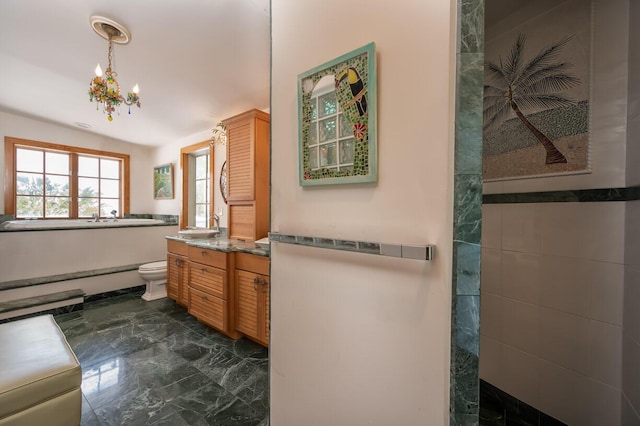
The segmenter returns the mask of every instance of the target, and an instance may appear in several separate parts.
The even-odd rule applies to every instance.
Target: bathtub
[[[167,225],[167,223],[159,219],[146,219],[132,218],[130,219],[100,219],[99,223],[91,219],[64,219],[42,220],[15,220],[2,223],[0,230],[17,230],[62,229],[77,229],[92,228],[144,226],[157,225]]]

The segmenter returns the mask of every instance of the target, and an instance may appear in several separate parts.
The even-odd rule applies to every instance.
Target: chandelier
[[[133,87],[132,92],[127,92],[126,98],[121,95],[119,84],[116,78],[118,73],[112,69],[113,43],[124,44],[128,43],[130,39],[130,34],[123,26],[109,19],[98,16],[91,16],[90,21],[93,29],[102,37],[108,40],[108,65],[103,75],[100,65],[98,64],[95,70],[95,74],[90,83],[89,96],[90,102],[97,102],[96,109],[103,108],[103,113],[107,114],[107,121],[113,121],[112,114],[117,111],[119,115],[119,107],[122,102],[129,107],[128,113],[131,114],[130,105],[142,106],[138,95],[139,89],[137,84]]]

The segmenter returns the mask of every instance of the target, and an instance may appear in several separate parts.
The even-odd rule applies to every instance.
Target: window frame
[[[122,180],[121,184],[122,192],[120,199],[121,208],[120,217],[130,212],[130,155],[66,145],[31,140],[5,136],[4,141],[5,171],[5,185],[4,192],[5,214],[16,215],[16,152],[18,148],[33,149],[45,151],[61,152],[70,154],[70,206],[68,219],[78,219],[78,195],[76,190],[78,182],[78,172],[77,155],[87,155],[118,160],[122,162]],[[60,219],[60,217],[45,218],[41,220]]]
[[[214,227],[214,222],[212,218],[215,211],[214,204],[215,186],[213,181],[215,160],[214,155],[214,145],[208,140],[181,148],[180,153],[180,167],[182,171],[182,197],[181,212],[179,220],[179,229],[186,229],[189,222],[189,212],[191,192],[190,188],[191,164],[189,160],[191,156],[201,151],[208,150],[209,158],[209,185],[210,215],[209,228]]]

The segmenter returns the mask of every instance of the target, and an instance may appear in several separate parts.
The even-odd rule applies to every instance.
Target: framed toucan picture
[[[377,89],[375,43],[370,43],[298,75],[299,155],[299,181],[301,186],[375,182],[377,178],[377,143],[376,134],[377,112]]]

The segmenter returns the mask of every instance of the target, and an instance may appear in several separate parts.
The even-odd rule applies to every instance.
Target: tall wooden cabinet
[[[243,253],[236,253],[235,285],[236,289],[236,330],[248,337],[268,347],[269,338],[269,258]]]
[[[176,301],[177,303],[186,307],[188,306],[188,254],[187,245],[182,242],[171,240],[167,240],[167,293],[168,297]]]
[[[227,141],[227,184],[228,192],[227,199],[229,207],[229,223],[228,228],[229,238],[253,241],[267,236],[269,228],[269,197],[270,151],[269,145],[270,133],[270,117],[267,113],[254,109],[222,121],[226,125]]]

